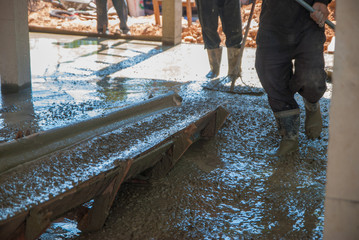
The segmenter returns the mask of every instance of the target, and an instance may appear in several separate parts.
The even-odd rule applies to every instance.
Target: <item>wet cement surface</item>
[[[0,142],[7,142],[13,140],[19,131],[25,132],[29,129],[31,134],[56,127],[60,127],[104,113],[112,111],[117,108],[148,99],[151,96],[159,95],[175,89],[181,84],[175,82],[156,79],[112,76],[117,72],[131,67],[163,51],[159,43],[146,43],[133,41],[129,42],[124,40],[110,41],[104,39],[76,37],[68,36],[64,37],[42,34],[31,34],[30,44],[31,52],[32,91],[24,91],[18,94],[1,95],[0,128]],[[152,93],[155,87],[156,92]]]
[[[121,190],[103,231],[88,235],[80,235],[77,239],[243,239],[318,239],[322,238],[323,222],[327,137],[328,131],[325,127],[322,140],[307,141],[302,130],[300,152],[292,157],[280,159],[269,157],[269,153],[277,147],[277,133],[264,97],[227,97],[226,100],[233,100],[236,104],[226,104],[231,114],[226,124],[213,140],[199,142],[192,146],[166,178],[141,185],[125,184]],[[322,101],[326,120],[329,100]]]
[[[205,90],[202,86],[207,83],[203,76],[207,73],[209,63],[202,45],[183,45],[167,49],[160,47],[158,43],[139,44],[120,41],[100,41],[95,44],[83,44],[78,47],[66,48],[66,44],[76,40],[66,37],[56,37],[49,35],[31,35],[33,88],[31,93],[21,101],[2,96],[1,133],[2,141],[9,141],[17,129],[25,126],[38,131],[80,120],[133,103],[175,88],[183,98],[183,106],[221,104],[230,112],[230,116],[215,138],[198,142],[191,147],[168,175],[163,179],[147,181],[142,184],[126,183],[122,186],[103,230],[90,234],[83,234],[76,227],[76,222],[66,219],[53,224],[39,239],[279,239],[321,239],[324,221],[324,206],[328,137],[328,119],[331,91],[331,85],[321,101],[324,122],[322,138],[318,140],[306,140],[304,132],[304,108],[302,99],[297,96],[301,108],[300,151],[295,155],[281,159],[269,156],[279,144],[273,116],[267,102],[266,95],[256,96],[234,94]],[[254,49],[246,49],[243,62],[243,81],[252,87],[261,88],[254,69]],[[21,121],[10,120],[6,114],[22,114]],[[226,72],[226,57],[224,54],[221,72],[222,77]],[[328,64],[332,64],[332,56],[325,56]],[[107,45],[106,55],[98,52]],[[45,52],[39,48],[47,45],[49,50]]]

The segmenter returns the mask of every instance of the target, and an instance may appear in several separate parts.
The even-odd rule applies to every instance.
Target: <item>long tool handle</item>
[[[310,12],[311,12],[311,13],[315,11],[312,7],[303,0],[296,0],[297,2]],[[326,24],[334,30],[335,30],[335,24],[329,20],[327,19],[325,22]]]
[[[247,22],[246,30],[244,35],[240,51],[239,56],[239,60],[238,65],[240,69],[240,76],[241,74],[241,68],[242,58],[245,46],[246,41],[249,31],[251,23],[251,21],[253,16],[256,3],[256,0],[254,0],[252,4],[251,10],[248,21]],[[230,89],[230,91],[233,91],[234,89],[236,79],[234,78],[233,78]]]

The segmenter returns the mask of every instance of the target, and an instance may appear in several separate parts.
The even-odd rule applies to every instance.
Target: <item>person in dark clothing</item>
[[[256,41],[257,41],[256,61],[255,66],[260,81],[268,96],[268,101],[276,120],[281,138],[280,145],[276,152],[276,155],[283,156],[298,150],[299,115],[300,113],[299,107],[294,97],[295,93],[299,93],[303,97],[305,104],[306,117],[305,122],[305,132],[308,138],[312,139],[319,138],[322,130],[322,121],[319,101],[326,89],[326,80],[327,76],[324,67],[323,45],[326,39],[324,31],[324,23],[329,14],[327,6],[332,0],[306,0],[316,11],[311,14],[294,0],[263,0],[258,33]]]
[[[207,50],[210,66],[210,72],[205,76],[211,79],[215,78],[219,75],[222,52],[220,45],[221,40],[217,31],[218,29],[218,16],[221,19],[223,31],[226,37],[226,44],[228,56],[228,77],[232,81],[233,78],[239,78],[239,56],[242,40],[242,25],[240,7],[240,0],[196,0],[196,2],[200,24],[201,24],[204,46]]]
[[[107,11],[108,13],[107,4],[107,0],[96,0],[97,14],[97,29],[98,33],[102,34],[104,33],[108,33],[108,18]],[[121,33],[126,34],[128,34],[130,30],[127,24],[128,13],[127,2],[126,0],[112,0],[113,5],[115,9],[120,20],[120,29]]]

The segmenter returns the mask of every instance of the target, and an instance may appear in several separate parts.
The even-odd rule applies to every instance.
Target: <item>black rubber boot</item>
[[[305,123],[305,132],[306,136],[310,139],[314,139],[319,138],[322,131],[322,118],[321,113],[320,106],[319,102],[315,103],[311,103],[307,101],[304,98],[306,114]]]
[[[210,67],[211,70],[210,71],[206,76],[207,78],[212,79],[217,78],[219,74],[221,61],[222,53],[222,48],[217,48],[213,49],[207,49],[207,51]]]
[[[300,111],[299,109],[290,110],[284,111],[274,113],[278,127],[279,133],[281,137],[280,147],[276,150],[275,156],[284,156],[293,153],[299,149],[298,137],[300,121],[299,117]]]

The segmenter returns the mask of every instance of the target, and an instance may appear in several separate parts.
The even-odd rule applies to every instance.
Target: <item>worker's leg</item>
[[[108,25],[107,6],[107,0],[96,0],[97,16],[97,31],[100,33],[104,33],[107,31]]]
[[[294,98],[295,92],[290,88],[290,84],[293,75],[292,64],[292,49],[294,37],[287,34],[282,34],[260,29],[257,37],[256,68],[260,81],[268,96],[269,103],[273,111],[275,116],[279,134],[281,137],[280,145],[275,154],[280,156],[295,152],[298,148],[299,116],[299,108],[297,103]]]
[[[260,81],[268,96],[268,100],[273,112],[277,112],[295,109],[299,108],[297,103],[294,98],[295,91],[290,88],[290,84],[293,74],[293,67],[291,53],[292,52],[290,44],[280,40],[281,36],[276,33],[262,29],[259,32],[257,38],[257,46],[255,67]]]
[[[226,39],[226,44],[227,48],[239,48],[241,47],[242,39],[242,24],[241,15],[240,2],[237,0],[218,0],[219,4],[219,14],[221,19],[223,31],[225,33]]]
[[[121,29],[123,33],[127,34],[128,33],[130,29],[129,28],[127,25],[128,14],[127,1],[125,0],[112,0],[114,7],[119,17],[120,21],[120,29]]]
[[[217,0],[196,0],[196,2],[198,10],[199,20],[201,25],[203,38],[205,47],[207,49],[212,49],[219,48],[221,40],[217,31],[218,27],[218,11]]]
[[[237,79],[240,75],[241,71],[241,67],[240,65],[241,61],[240,56],[241,51],[240,51],[242,40],[242,26],[241,19],[240,4],[238,0],[218,0],[220,8],[219,12],[222,24],[223,32],[225,33],[228,58],[228,72],[227,77],[222,81],[228,82],[232,82]]]
[[[327,76],[324,69],[323,45],[325,41],[325,36],[323,30],[316,26],[313,26],[312,28],[304,32],[300,37],[300,42],[296,50],[295,61],[295,71],[291,87],[293,91],[296,91],[303,96],[305,104],[306,115],[305,124],[305,132],[308,137],[312,139],[320,137],[322,129],[322,120],[319,102],[320,99],[323,95],[326,89],[326,78]]]
[[[216,78],[219,74],[221,61],[222,52],[222,48],[220,48],[220,44],[221,40],[217,31],[218,27],[218,8],[216,4],[217,0],[196,0],[198,11],[199,18],[201,25],[203,38],[205,47],[207,51],[210,66],[210,70],[206,77],[210,79]]]
[[[300,38],[301,40],[299,44],[296,49],[295,56],[295,70],[294,74],[293,79],[290,86],[293,91],[297,92],[310,103],[314,103],[318,102],[323,95],[326,90],[326,80],[327,76],[324,67],[323,45],[325,41],[325,36],[323,31],[318,28],[320,27],[314,26],[311,30],[305,31]]]

